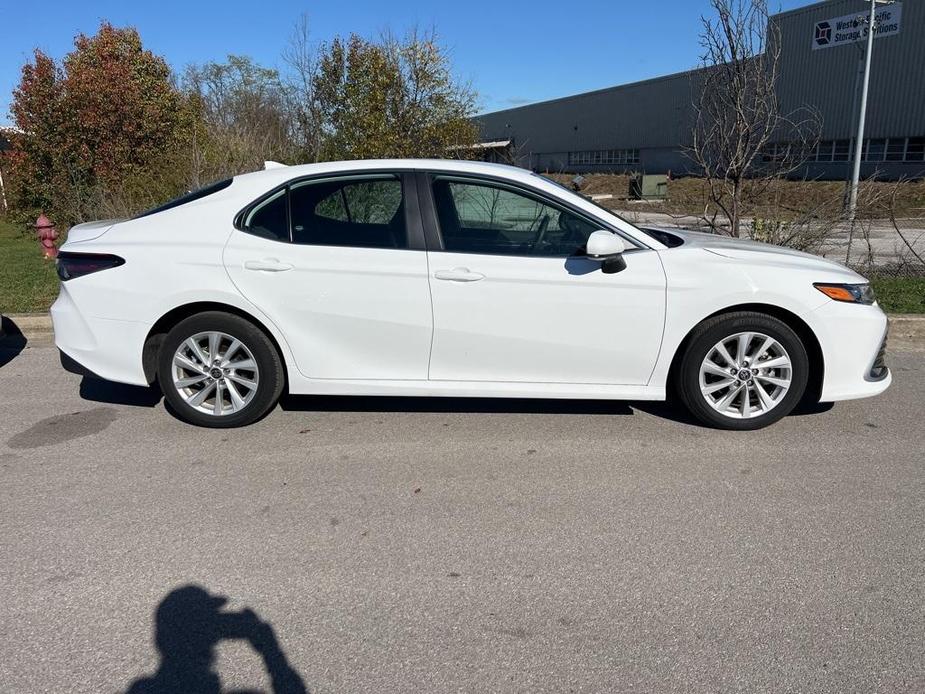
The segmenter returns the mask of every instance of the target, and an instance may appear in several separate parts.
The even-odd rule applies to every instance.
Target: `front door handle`
[[[287,271],[293,269],[293,265],[285,263],[273,258],[268,258],[261,260],[249,260],[244,262],[244,268],[248,270],[270,272],[278,272]]]
[[[481,280],[485,278],[484,274],[473,272],[464,267],[458,267],[451,270],[439,270],[434,273],[434,277],[439,280],[459,282],[473,282]]]

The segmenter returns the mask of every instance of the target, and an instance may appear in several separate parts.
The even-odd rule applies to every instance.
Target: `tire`
[[[249,321],[236,315],[211,310],[186,318],[169,331],[159,350],[157,376],[168,407],[175,416],[193,425],[214,428],[228,428],[248,425],[260,419],[275,406],[283,390],[285,379],[281,358],[275,346],[262,330]]]
[[[805,392],[809,373],[809,360],[805,346],[795,332],[783,322],[766,314],[742,311],[718,316],[704,321],[694,329],[676,375],[675,387],[682,402],[695,419],[710,427],[732,430],[755,430],[772,424],[790,413],[801,401]]]

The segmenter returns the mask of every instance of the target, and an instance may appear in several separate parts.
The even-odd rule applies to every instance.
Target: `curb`
[[[31,313],[33,314],[7,314],[0,317],[0,343],[4,339],[20,335],[37,346],[41,344],[51,344],[53,340],[53,331],[51,319],[48,314]],[[889,322],[889,344],[912,342],[919,343],[925,348],[925,314],[888,314]],[[6,336],[3,332],[6,327]]]
[[[42,313],[43,314],[0,314],[0,347],[7,341],[20,340],[24,338],[27,343],[33,343],[35,347],[53,344],[53,329],[50,315]]]
[[[889,322],[889,329],[888,338],[890,343],[899,342],[913,342],[920,343],[925,347],[925,315],[917,314],[888,314]]]

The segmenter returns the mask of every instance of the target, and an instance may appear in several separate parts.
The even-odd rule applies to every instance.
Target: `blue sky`
[[[11,92],[18,82],[20,68],[36,46],[58,59],[69,51],[78,32],[93,33],[103,18],[118,26],[136,26],[146,46],[164,57],[177,71],[191,63],[220,60],[229,53],[248,55],[265,65],[280,65],[280,54],[299,15],[307,13],[315,42],[352,32],[371,36],[387,28],[399,32],[411,25],[434,26],[450,51],[457,77],[470,81],[480,94],[480,111],[495,110],[688,69],[697,64],[699,16],[709,11],[708,0],[622,0],[571,2],[560,0],[536,0],[529,2],[466,0],[354,0],[299,2],[292,0],[227,0],[221,3],[165,0],[115,1],[63,0],[0,0],[0,124],[7,123]],[[811,0],[772,0],[772,9],[790,9],[808,4]]]

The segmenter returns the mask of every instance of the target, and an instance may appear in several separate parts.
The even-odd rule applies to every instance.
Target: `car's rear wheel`
[[[790,413],[803,397],[809,373],[809,361],[805,347],[797,334],[783,322],[771,316],[755,312],[737,312],[714,317],[701,323],[692,335],[677,374],[678,393],[691,414],[706,425],[724,429],[743,430],[757,429],[773,423]]]
[[[165,397],[173,412],[181,419],[199,426],[225,428],[250,424],[264,415],[276,404],[283,389],[284,377],[281,359],[274,345],[262,331],[244,318],[221,312],[204,312],[181,321],[168,333],[160,349],[158,363],[158,380]]]

